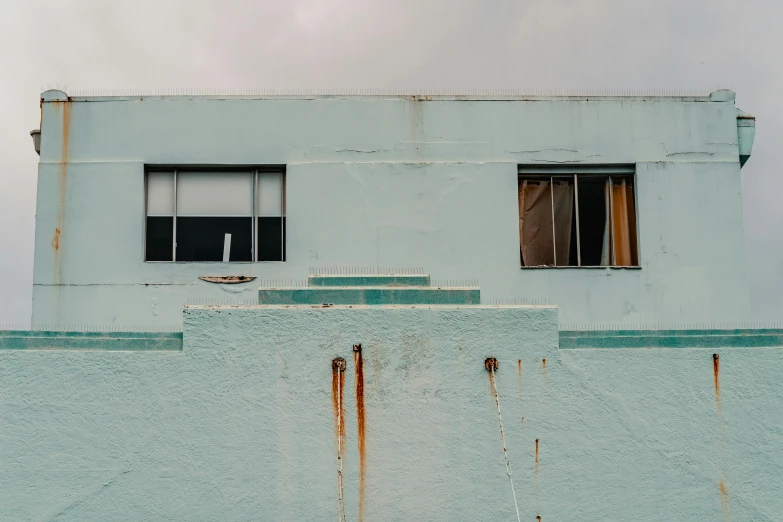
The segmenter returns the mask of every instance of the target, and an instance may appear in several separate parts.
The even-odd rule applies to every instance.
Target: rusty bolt
[[[341,357],[338,357],[332,360],[332,367],[333,371],[341,372],[345,371],[346,367],[346,363],[345,359]]]
[[[713,360],[717,361],[718,359],[719,361],[719,354],[715,353],[713,355]]]
[[[487,371],[497,370],[499,367],[499,363],[497,359],[493,357],[492,357],[485,359],[485,367]]]
[[[361,352],[362,350],[362,346],[360,342],[359,344],[357,344],[353,345],[353,351],[356,352]]]

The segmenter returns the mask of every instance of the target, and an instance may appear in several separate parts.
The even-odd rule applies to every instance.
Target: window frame
[[[229,263],[273,263],[286,261],[286,242],[287,238],[286,213],[287,202],[286,179],[286,170],[285,165],[185,165],[149,164],[144,167],[144,200],[142,246],[142,262],[147,263],[223,263],[219,261],[180,261],[176,259],[177,245],[177,185],[178,172],[212,172],[216,173],[233,172],[244,172],[251,175],[251,198],[252,214],[250,218],[252,222],[251,227],[252,240],[251,245],[251,261],[229,261]],[[149,195],[149,174],[156,172],[173,173],[173,222],[172,259],[164,261],[152,260],[147,260],[147,227]],[[258,181],[259,173],[279,173],[281,177],[281,259],[258,261],[258,221],[259,215],[257,202],[259,185]]]
[[[552,165],[519,164],[517,170],[517,191],[522,181],[527,180],[545,181],[550,183],[550,188],[553,181],[572,181],[574,186],[574,210],[575,214],[577,265],[546,265],[524,266],[520,258],[520,269],[641,269],[641,244],[639,226],[638,198],[636,164],[599,164],[589,165],[581,164],[552,166]],[[613,179],[620,178],[630,179],[632,185],[634,221],[634,235],[636,247],[636,265],[616,265],[614,220],[607,216],[610,221],[610,245],[611,265],[581,265],[581,240],[578,189],[578,179],[587,177],[600,178],[608,178],[611,188]],[[553,231],[553,256],[556,264],[555,220],[553,211],[552,227]],[[613,191],[609,190],[610,208],[613,208]],[[521,238],[518,232],[517,241],[521,256]],[[517,213],[519,218],[519,205],[517,205]]]

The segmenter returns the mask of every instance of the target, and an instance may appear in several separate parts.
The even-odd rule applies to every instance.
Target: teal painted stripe
[[[298,304],[309,305],[328,304],[345,305],[480,305],[480,290],[476,288],[452,288],[406,287],[357,288],[333,287],[313,287],[311,288],[267,289],[259,289],[259,304],[266,305],[294,305]]]
[[[83,350],[98,351],[181,351],[183,344],[183,334],[179,332],[156,333],[152,332],[90,332],[68,331],[64,332],[52,331],[0,331],[0,350],[44,350],[77,351]]]
[[[314,275],[308,277],[308,287],[381,287],[385,286],[392,287],[429,287],[431,283],[430,275],[336,275],[332,276],[328,275]]]
[[[560,331],[560,349],[603,348],[625,349],[632,348],[743,348],[766,347],[783,347],[783,329],[738,329],[734,330],[656,330],[580,331]]]

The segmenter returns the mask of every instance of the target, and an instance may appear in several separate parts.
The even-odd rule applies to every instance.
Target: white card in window
[[[252,217],[252,174],[248,172],[178,172],[177,179],[177,216],[218,217],[245,216]]]
[[[174,176],[173,172],[149,172],[147,176],[147,216],[174,216]]]
[[[278,172],[259,172],[258,177],[258,194],[257,198],[258,206],[257,210],[258,216],[264,217],[271,216],[277,217],[282,215],[282,196],[283,188],[282,173]]]

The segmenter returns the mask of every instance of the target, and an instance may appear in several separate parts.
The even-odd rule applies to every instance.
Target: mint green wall
[[[364,495],[364,520],[514,520],[514,506],[505,466],[495,401],[483,362],[488,355],[500,359],[497,380],[511,470],[522,520],[619,520],[652,521],[779,520],[783,515],[783,439],[780,435],[783,353],[780,347],[621,349],[616,339],[605,348],[558,349],[557,310],[553,307],[198,307],[185,309],[183,351],[49,351],[0,349],[0,520],[327,520],[337,516],[336,449],[331,391],[331,358],[340,355],[348,361],[345,382],[346,435],[344,477],[345,508],[348,520],[358,519],[359,477],[353,344],[362,343],[366,431]],[[719,353],[719,391],[716,395],[713,353]],[[587,333],[593,342],[612,335]],[[538,471],[535,462],[535,439],[539,440]]]
[[[226,97],[77,98],[70,102],[56,102],[57,92],[47,92],[43,106],[42,152],[39,168],[32,323],[115,325],[174,325],[180,321],[179,311],[187,300],[253,299],[259,282],[228,287],[198,281],[201,275],[251,275],[263,279],[304,279],[312,266],[417,266],[436,277],[453,280],[478,279],[486,299],[546,299],[561,307],[561,320],[568,323],[660,323],[748,321],[749,312],[735,103],[704,98],[638,98],[461,100],[444,97],[428,100],[397,96],[252,98]],[[218,263],[143,263],[144,164],[285,164],[287,168],[287,262],[225,265]],[[521,163],[636,163],[636,168],[641,270],[585,269],[520,270],[519,266],[515,167]],[[52,239],[60,227],[57,252]]]

